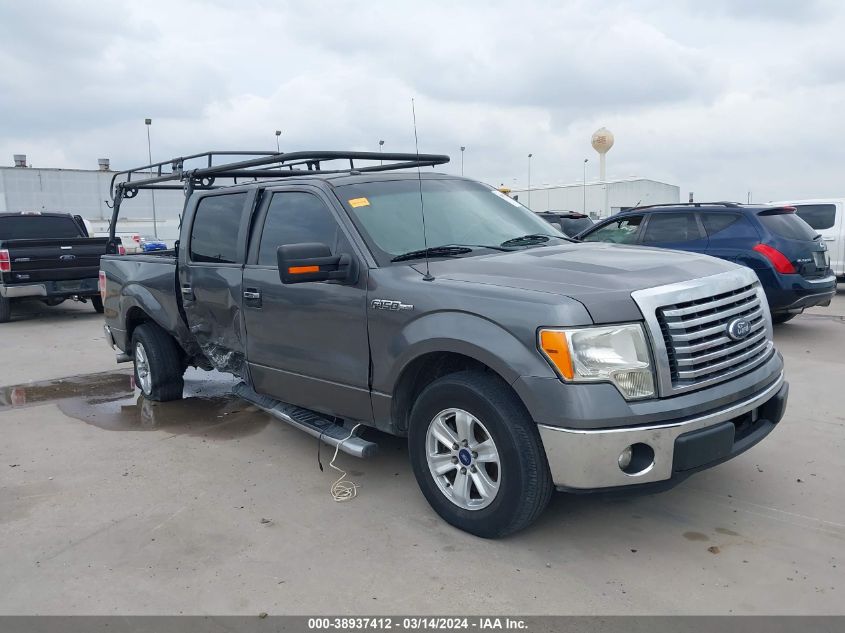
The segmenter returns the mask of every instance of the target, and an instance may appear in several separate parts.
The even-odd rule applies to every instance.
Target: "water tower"
[[[604,182],[606,179],[606,154],[612,147],[614,143],[614,135],[607,128],[602,127],[592,134],[591,141],[592,147],[600,154],[600,181]]]
[[[600,154],[600,181],[602,189],[601,195],[602,199],[600,217],[608,217],[610,212],[608,192],[608,185],[606,181],[606,154],[612,147],[614,143],[614,136],[610,131],[603,127],[593,133],[591,140],[591,146]]]

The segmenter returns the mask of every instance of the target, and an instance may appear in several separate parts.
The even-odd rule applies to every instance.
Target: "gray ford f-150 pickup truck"
[[[782,358],[773,346],[771,321],[763,292],[752,270],[707,256],[648,248],[571,241],[517,202],[485,184],[419,169],[449,161],[447,156],[336,152],[261,153],[216,166],[217,152],[176,159],[115,175],[113,233],[122,200],[147,187],[185,186],[187,197],[177,249],[153,255],[103,256],[101,274],[108,341],[135,364],[136,380],[145,397],[158,401],[181,398],[186,366],[213,368],[241,377],[235,393],[253,404],[351,454],[369,456],[377,445],[353,431],[361,425],[408,438],[410,460],[421,490],[433,508],[449,523],[483,537],[500,537],[530,525],[545,508],[553,489],[578,492],[662,488],[739,454],[765,437],[783,417],[788,392]]]

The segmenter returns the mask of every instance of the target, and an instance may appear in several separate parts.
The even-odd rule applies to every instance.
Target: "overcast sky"
[[[154,160],[210,149],[275,149],[274,129],[282,129],[282,150],[319,149],[377,150],[382,138],[385,150],[414,151],[410,99],[415,97],[421,152],[449,153],[454,159],[445,171],[460,172],[460,145],[466,145],[465,174],[496,185],[526,186],[529,153],[533,153],[532,186],[581,180],[583,159],[588,157],[588,180],[598,178],[598,160],[589,143],[592,132],[603,125],[615,132],[616,143],[608,156],[608,177],[642,176],[680,185],[682,198],[745,200],[749,189],[755,201],[845,194],[845,3],[835,0],[761,0],[550,2],[391,1],[339,2],[207,1],[0,2],[0,164],[11,164],[13,153],[26,153],[33,166],[95,168],[97,157],[110,157],[115,168],[146,163],[145,117],[151,117]]]

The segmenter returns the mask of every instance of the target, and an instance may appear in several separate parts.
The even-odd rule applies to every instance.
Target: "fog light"
[[[618,458],[618,464],[621,470],[625,471],[629,466],[631,462],[633,451],[632,446],[627,446],[621,453]]]
[[[642,475],[650,471],[654,465],[655,455],[653,448],[647,444],[639,442],[629,446],[621,452],[618,459],[618,463],[621,470],[626,474],[632,476],[637,476]]]

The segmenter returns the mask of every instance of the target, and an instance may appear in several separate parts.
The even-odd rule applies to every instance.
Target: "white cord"
[[[336,447],[334,454],[329,466],[342,474],[331,486],[330,491],[333,498],[336,502],[342,502],[350,500],[356,497],[359,485],[350,481],[344,481],[347,473],[334,464],[341,446],[344,442],[352,438],[356,430],[362,424],[360,423],[354,426],[347,437],[340,441]]]

